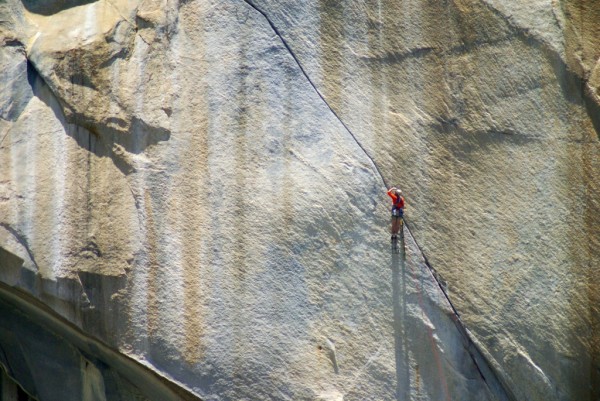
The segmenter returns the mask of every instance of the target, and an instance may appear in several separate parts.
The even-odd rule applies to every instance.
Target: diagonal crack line
[[[6,362],[5,371],[7,375],[13,377],[14,375],[14,371],[11,366],[10,361],[7,356],[5,349],[0,344],[0,352],[2,353],[4,361]],[[1,364],[0,366],[1,368]]]
[[[477,357],[481,358],[487,364],[493,375],[500,384],[500,387],[509,400],[516,400],[516,398],[508,388],[497,379],[496,373],[487,359],[472,339],[462,320],[458,311],[450,299],[448,294],[440,280],[437,271],[432,267],[423,250],[416,240],[410,229],[407,221],[405,219],[404,224],[408,233],[417,247],[431,275],[437,284],[451,308],[453,316],[452,320],[459,333],[464,339],[466,343],[465,348],[479,374],[490,390],[493,389],[489,382],[481,367]],[[478,356],[474,355],[475,352]]]
[[[10,132],[10,130],[11,126],[9,125],[2,134],[4,134],[0,140],[0,147]]]
[[[30,247],[26,238],[15,229],[6,223],[0,223],[0,227],[4,228],[5,230],[9,232],[26,251],[32,262],[39,272],[39,267],[36,261],[32,251]]]
[[[295,54],[290,47],[277,28],[264,11],[254,4],[254,0],[242,0],[263,16],[280,40],[296,63],[303,74],[318,95],[325,104],[355,141],[372,163],[387,189],[388,186],[386,180],[379,168],[372,157],[368,153],[364,147],[350,129],[342,120],[337,113],[327,101],[313,82]],[[407,223],[406,227],[409,233],[415,242],[428,267],[432,273],[437,283],[450,305],[457,318],[459,318],[458,312],[450,300],[450,298],[437,277],[437,273],[430,265],[422,249],[413,235]]]
[[[263,11],[255,4],[253,0],[242,0],[263,16],[272,29],[279,38],[282,43],[296,63],[304,76],[321,99],[358,145],[370,160],[378,173],[386,188],[388,187],[386,180],[384,176],[375,162],[354,134],[328,102],[316,86],[287,42],[274,24],[264,11]],[[407,223],[406,227],[409,233],[417,245],[421,254],[438,285],[449,303],[455,315],[459,319],[459,315],[456,309],[452,303],[447,293],[438,279],[437,274],[428,261],[420,246],[413,235]]]
[[[419,245],[410,228],[408,221],[404,217],[404,222],[408,232],[412,239],[416,245],[426,265],[433,277],[436,281],[440,289],[444,295],[446,299],[450,305],[454,315],[460,320],[460,315],[455,307],[451,301],[448,294],[443,285],[440,281],[438,276],[439,276],[437,272],[431,265],[421,246]]]
[[[296,63],[304,76],[317,94],[331,112],[344,128],[347,131],[369,159],[378,173],[386,187],[388,186],[385,179],[374,160],[354,134],[350,129],[343,121],[316,86],[287,42],[274,24],[264,11],[263,11],[255,4],[253,0],[242,0],[263,16],[274,32],[279,38],[282,43]]]
[[[278,37],[298,66],[304,76],[317,94],[344,128],[351,136],[364,153],[370,160],[386,188],[388,187],[386,179],[372,157],[350,129],[343,121],[316,86],[287,42],[274,24],[264,11],[263,11],[255,4],[253,0],[242,0],[263,16],[273,31]],[[469,347],[473,347],[478,350],[476,346],[470,337],[467,330],[464,325],[457,310],[451,301],[447,293],[439,279],[437,273],[430,264],[425,255],[421,247],[417,242],[405,220],[408,233],[410,234],[418,248],[429,270],[449,304],[453,312],[455,322],[458,330],[467,342],[468,346],[466,349],[470,356],[483,380],[488,383]]]

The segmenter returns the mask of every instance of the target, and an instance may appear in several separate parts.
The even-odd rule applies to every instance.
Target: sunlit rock
[[[594,1],[390,1],[358,2],[113,0],[7,1],[0,4],[0,276],[3,303],[10,294],[21,294],[33,313],[16,338],[0,326],[0,347],[16,350],[11,358],[0,357],[1,368],[29,394],[42,398],[45,375],[32,375],[29,351],[18,351],[41,331],[48,338],[61,337],[60,347],[39,347],[36,363],[70,365],[60,374],[77,377],[69,397],[89,401],[139,395],[150,399],[257,400],[596,400],[600,394],[598,283],[600,189],[598,7]],[[401,186],[407,198],[405,241],[398,254],[390,252],[387,186]],[[97,341],[100,346],[87,348],[76,339]],[[44,315],[60,322],[49,328]],[[78,331],[69,339],[65,326]]]

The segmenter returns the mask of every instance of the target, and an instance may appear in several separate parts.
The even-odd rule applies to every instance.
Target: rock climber
[[[391,231],[392,237],[392,241],[397,239],[397,235],[400,227],[401,221],[403,219],[403,215],[405,204],[405,200],[400,189],[395,188],[397,187],[393,187],[388,190],[387,194],[392,198],[393,205],[392,206],[392,226]]]

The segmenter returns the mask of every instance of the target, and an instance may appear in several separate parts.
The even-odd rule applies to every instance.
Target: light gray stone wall
[[[26,1],[6,0],[0,6],[0,281],[30,294],[91,337],[207,400],[352,400],[356,399],[475,400],[594,400],[598,398],[598,262],[600,193],[598,27],[600,8],[594,1],[437,1],[268,1],[264,0]],[[389,253],[387,185],[401,185],[408,200],[405,260]]]

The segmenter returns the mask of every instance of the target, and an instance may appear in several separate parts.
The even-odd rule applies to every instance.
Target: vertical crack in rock
[[[431,274],[450,306],[453,312],[453,320],[461,336],[465,339],[467,346],[465,347],[481,377],[489,388],[490,385],[485,376],[474,352],[477,352],[479,357],[487,364],[491,366],[487,360],[479,350],[473,341],[464,325],[456,308],[452,302],[438,274],[430,264],[421,247],[416,240],[405,220],[407,231],[417,246],[422,257]],[[265,12],[258,7],[252,0],[242,0],[263,16],[273,31],[278,37],[293,59],[306,79],[320,98],[344,128],[348,132],[372,163],[386,188],[388,187],[386,179],[372,157],[350,129],[344,122],[316,86],[287,42],[274,24]],[[503,383],[499,384],[512,401],[516,399]]]

